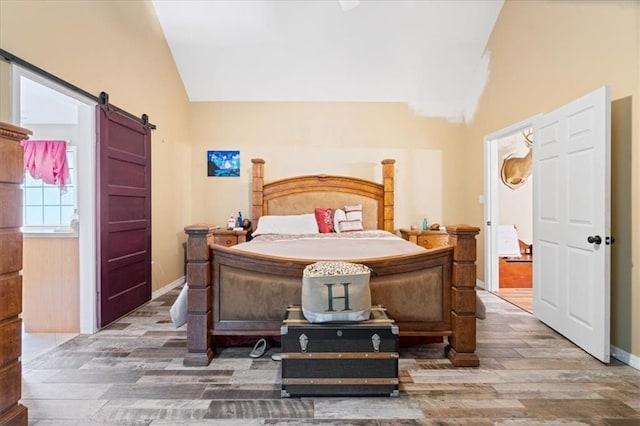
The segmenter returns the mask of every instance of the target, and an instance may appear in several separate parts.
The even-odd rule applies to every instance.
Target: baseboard
[[[185,283],[185,276],[183,276],[161,288],[157,290],[152,293],[152,300],[157,298],[165,294],[171,290]]]
[[[486,286],[483,280],[476,279],[476,287],[481,289],[486,290]]]
[[[640,357],[629,353],[611,344],[611,356],[624,363],[640,371]]]

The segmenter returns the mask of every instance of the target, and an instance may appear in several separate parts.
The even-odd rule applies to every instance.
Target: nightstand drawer
[[[447,233],[443,231],[422,231],[417,237],[417,244],[425,248],[430,249],[436,248],[443,247],[447,246],[449,237]]]
[[[230,247],[240,243],[246,242],[247,238],[247,231],[241,230],[231,230],[217,229],[213,231],[213,244],[220,245]]]
[[[238,243],[237,236],[235,235],[214,235],[214,244],[221,245],[228,247],[230,247],[237,244]]]

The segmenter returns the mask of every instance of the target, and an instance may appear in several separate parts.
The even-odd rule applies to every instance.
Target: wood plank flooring
[[[52,351],[23,364],[23,404],[28,407],[31,425],[202,425],[206,424],[253,425],[397,425],[640,425],[640,371],[613,359],[610,365],[602,364],[539,322],[530,314],[490,293],[479,292],[487,308],[487,319],[477,321],[480,368],[454,368],[443,355],[443,343],[402,348],[400,356],[400,396],[396,398],[303,398],[280,399],[280,364],[269,357],[278,347],[272,347],[264,358],[249,358],[250,347],[227,348],[219,352],[209,367],[184,367],[181,362],[186,350],[186,328],[174,329],[167,311],[178,293],[178,288],[151,302],[97,334],[77,336]]]
[[[495,294],[503,299],[528,312],[533,313],[533,288],[503,288],[501,287]]]

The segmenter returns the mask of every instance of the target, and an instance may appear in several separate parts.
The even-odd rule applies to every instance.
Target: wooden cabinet
[[[27,408],[18,402],[21,398],[21,353],[22,321],[20,317],[22,310],[22,277],[19,272],[22,268],[23,242],[20,228],[22,224],[22,190],[20,186],[23,180],[23,150],[19,142],[29,138],[31,131],[0,122],[0,254],[0,325],[0,425],[26,425],[28,421]]]
[[[414,243],[428,249],[432,249],[447,246],[449,238],[447,231],[419,230],[400,229],[401,236],[406,240]]]
[[[240,243],[246,242],[247,235],[247,231],[242,230],[242,231],[231,230],[215,229],[213,232],[213,240],[214,244],[221,245],[228,247],[233,246]]]
[[[499,258],[499,288],[532,288],[532,256],[528,254],[524,254],[519,258]]]

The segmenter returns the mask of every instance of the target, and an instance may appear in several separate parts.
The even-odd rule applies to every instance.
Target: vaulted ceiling
[[[348,0],[269,0],[265,1],[185,0],[154,0],[153,4],[190,100],[196,101],[342,101],[365,102],[407,102],[418,114],[470,122],[489,75],[489,53],[484,49],[503,4],[503,0],[424,0],[420,1]]]

